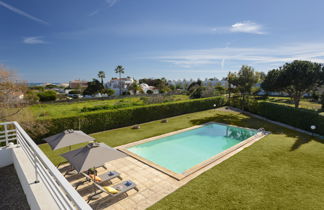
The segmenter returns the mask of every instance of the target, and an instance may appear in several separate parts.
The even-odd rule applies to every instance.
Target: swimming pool
[[[208,123],[207,125],[200,126],[178,133],[155,139],[151,139],[144,143],[139,144],[127,147],[128,152],[127,153],[138,158],[151,165],[156,166],[160,169],[164,169],[168,172],[176,174],[185,174],[196,166],[207,161],[211,158],[223,153],[233,147],[240,144],[258,133],[257,130],[250,129],[214,123]]]

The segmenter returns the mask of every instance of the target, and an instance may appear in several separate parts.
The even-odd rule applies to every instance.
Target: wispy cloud
[[[131,35],[129,36],[138,35],[154,35],[161,36],[170,35],[172,36],[181,34],[200,35],[212,35],[236,33],[245,33],[261,35],[267,34],[265,30],[263,25],[255,23],[256,22],[246,21],[238,22],[231,25],[225,26],[218,26],[198,25],[179,23],[161,22],[157,22],[148,21],[144,22],[122,25],[120,25],[114,29],[116,33],[123,35]]]
[[[105,6],[103,8],[97,9],[90,13],[88,16],[93,16],[97,14],[103,9],[108,7],[109,8],[113,7],[114,5],[120,1],[121,0],[105,0]]]
[[[241,22],[237,22],[230,26],[226,26],[216,27],[211,28],[211,32],[212,31],[216,33],[246,33],[262,35],[267,33],[264,31],[264,27],[260,24],[250,21],[243,21]]]
[[[28,44],[46,44],[47,42],[43,40],[43,37],[39,36],[35,36],[31,37],[27,37],[23,38],[23,43]]]
[[[303,43],[289,44],[282,46],[263,48],[239,48],[233,47],[219,48],[195,50],[179,51],[166,53],[167,55],[153,57],[161,62],[171,63],[180,67],[191,68],[206,65],[219,65],[221,69],[225,68],[225,59],[228,67],[232,63],[268,66],[280,65],[286,62],[290,62],[297,59],[300,60],[308,60],[321,63],[324,63],[324,42],[319,43]]]
[[[249,21],[245,21],[243,22],[239,22],[232,25],[230,29],[231,32],[240,32],[244,33],[261,34],[265,34],[265,32],[263,30],[263,26],[259,24]]]
[[[17,14],[25,17],[39,23],[43,24],[48,25],[48,22],[45,21],[41,19],[31,15],[21,10],[10,5],[5,3],[2,1],[0,1],[0,6],[2,6],[11,11]]]
[[[106,2],[108,6],[108,7],[112,7],[118,2],[120,1],[118,0],[106,0]]]
[[[99,9],[95,10],[88,15],[88,16],[92,16],[96,15],[99,11]]]

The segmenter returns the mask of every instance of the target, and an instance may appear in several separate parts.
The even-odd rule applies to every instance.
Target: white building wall
[[[13,163],[11,155],[11,151],[12,149],[8,147],[3,147],[1,148],[0,149],[0,168],[13,164]]]

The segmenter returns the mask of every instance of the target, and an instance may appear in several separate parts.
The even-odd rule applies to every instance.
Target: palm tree
[[[124,68],[123,66],[119,65],[115,68],[115,73],[118,74],[119,74],[119,82],[120,96],[122,93],[122,87],[121,84],[122,86],[121,79],[121,74],[124,74],[125,73]]]
[[[99,71],[98,74],[98,78],[102,79],[101,80],[101,84],[103,85],[103,80],[105,77],[105,72],[103,71]]]

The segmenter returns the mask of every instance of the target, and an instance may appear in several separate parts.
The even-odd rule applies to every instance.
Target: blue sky
[[[137,78],[150,77],[165,77],[169,79],[195,78],[225,77],[228,71],[238,71],[241,65],[251,65],[258,71],[268,71],[294,59],[304,59],[324,63],[324,36],[323,17],[324,1],[320,0],[243,0],[239,1],[235,0],[218,1],[214,0],[63,0],[50,1],[46,0],[0,0],[0,63],[17,72],[22,78],[31,82],[64,82],[75,79],[93,79],[99,70],[105,71],[108,78],[115,76],[114,69],[116,65],[123,65],[126,71],[125,75]]]

